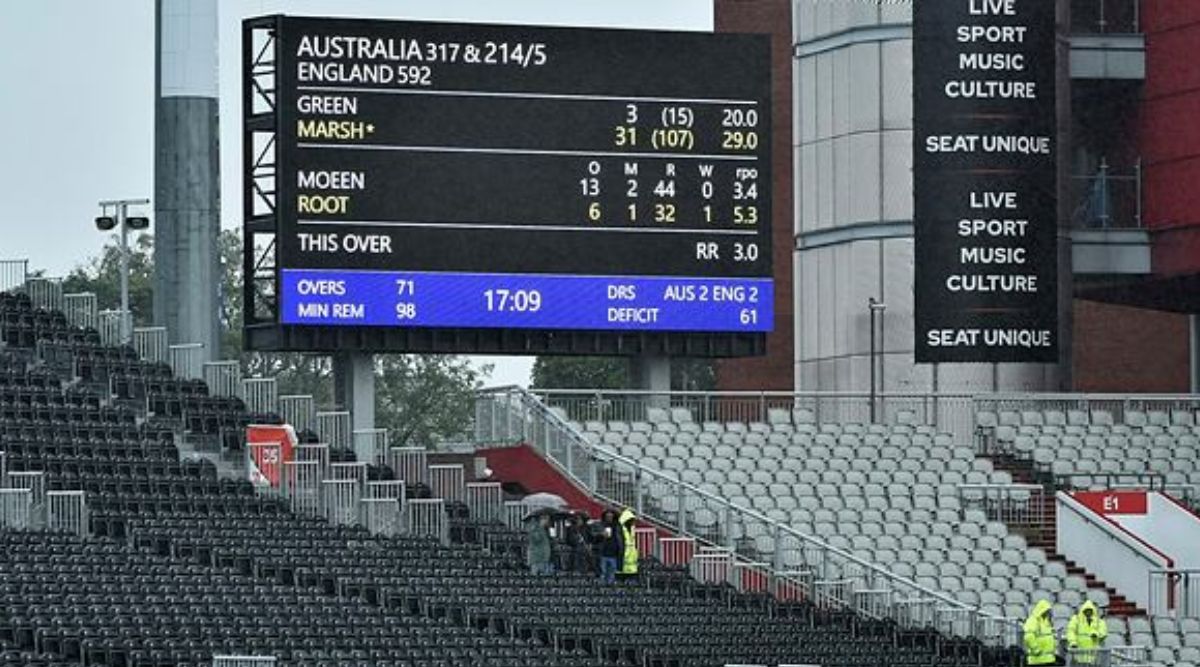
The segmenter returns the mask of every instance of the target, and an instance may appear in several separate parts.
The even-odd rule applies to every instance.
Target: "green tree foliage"
[[[101,310],[120,308],[120,258],[121,254],[118,236],[114,234],[98,255],[82,265],[78,266],[64,279],[63,286],[64,293],[94,292]],[[148,234],[141,234],[130,240],[129,276],[130,306],[136,326],[148,325],[153,317],[153,292],[154,278],[153,255],[153,237]]]
[[[396,445],[429,445],[460,434],[473,413],[473,394],[491,368],[476,369],[463,357],[430,355],[377,355],[377,420],[379,427],[388,429],[390,441]],[[276,377],[279,395],[312,395],[318,406],[334,406],[332,361],[328,355],[291,353],[274,354],[251,352],[243,350],[243,289],[242,238],[236,230],[223,230],[219,238],[219,254],[223,276],[220,301],[221,359],[240,359],[245,377]],[[119,304],[119,248],[110,242],[96,258],[72,272],[64,282],[65,292],[95,292],[102,310]],[[130,262],[131,306],[138,324],[148,324],[152,316],[153,272],[153,237],[142,234],[135,242]]]
[[[709,359],[674,359],[672,363],[672,385],[673,389],[685,391],[714,391],[716,387],[716,364]]]
[[[532,387],[536,389],[572,389],[617,390],[631,388],[630,359],[622,357],[570,357],[546,356],[536,358],[532,372]],[[709,391],[715,389],[715,366],[711,361],[700,359],[672,359],[672,388],[676,390]]]
[[[482,380],[492,368],[478,369],[462,357],[445,355],[380,355],[377,364],[377,426],[389,430],[389,443],[393,446],[429,446],[443,439],[461,434],[474,410],[474,392],[482,387]]]
[[[627,388],[629,384],[629,368],[627,359],[619,357],[586,357],[544,356],[536,358],[532,371],[532,387],[538,389],[616,389]]]
[[[242,236],[235,230],[223,230],[218,241],[222,275],[220,314],[222,334],[222,358],[241,359],[244,377],[276,378],[279,395],[312,395],[318,407],[334,405],[333,386],[333,365],[328,355],[292,353],[266,353],[248,352],[243,349],[243,285]]]

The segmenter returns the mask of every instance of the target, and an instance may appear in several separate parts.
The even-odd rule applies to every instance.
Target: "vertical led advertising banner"
[[[914,102],[915,354],[917,363],[958,362],[1055,362],[1057,358],[1056,65],[1054,0],[940,0],[914,3]]]

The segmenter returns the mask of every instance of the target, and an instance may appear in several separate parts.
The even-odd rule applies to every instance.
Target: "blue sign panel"
[[[283,270],[282,275],[282,323],[300,325],[563,329],[574,330],[616,330],[770,332],[773,321],[773,282],[769,279],[741,278],[698,278],[552,275],[318,270]]]

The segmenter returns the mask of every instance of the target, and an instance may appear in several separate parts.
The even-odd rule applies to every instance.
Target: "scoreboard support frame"
[[[338,353],[406,353],[507,355],[621,356],[631,358],[728,358],[766,355],[766,332],[706,332],[434,327],[356,327],[282,324],[280,310],[281,276],[277,239],[283,215],[276,198],[284,190],[281,176],[287,173],[277,141],[283,134],[283,115],[279,104],[284,56],[282,50],[285,15],[271,15],[243,21],[243,264],[244,346],[247,351]]]

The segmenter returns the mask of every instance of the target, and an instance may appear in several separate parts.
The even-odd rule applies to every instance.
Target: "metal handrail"
[[[664,481],[694,496],[711,501],[716,505],[771,528],[775,534],[788,536],[797,540],[806,547],[813,548],[861,568],[864,575],[870,575],[904,588],[945,606],[969,614],[977,634],[989,623],[1011,627],[1010,641],[1015,641],[1019,625],[1015,620],[993,615],[954,599],[941,592],[932,590],[829,544],[820,538],[802,533],[787,525],[774,520],[754,510],[709,493],[687,483],[643,466],[639,462],[590,443],[578,429],[547,406],[534,393],[519,387],[506,387],[481,391],[479,397],[501,394],[518,397],[522,407],[534,417],[539,417],[589,455],[593,461],[619,463],[637,471],[639,484],[647,479]],[[547,460],[578,485],[597,496],[601,496],[594,479],[581,479],[574,471],[570,461],[561,463],[549,451],[544,451]],[[710,540],[681,528],[676,532],[710,545]],[[528,437],[528,420],[522,420],[522,440]],[[771,576],[782,576],[777,564],[770,567]],[[740,394],[757,395],[768,392],[735,392]],[[656,523],[670,525],[669,521],[655,520]],[[605,393],[581,391],[577,393]],[[778,392],[780,396],[790,392]]]
[[[1179,618],[1200,618],[1200,568],[1159,568],[1150,570],[1148,574],[1150,597],[1150,603],[1148,611],[1151,615],[1173,615]]]

